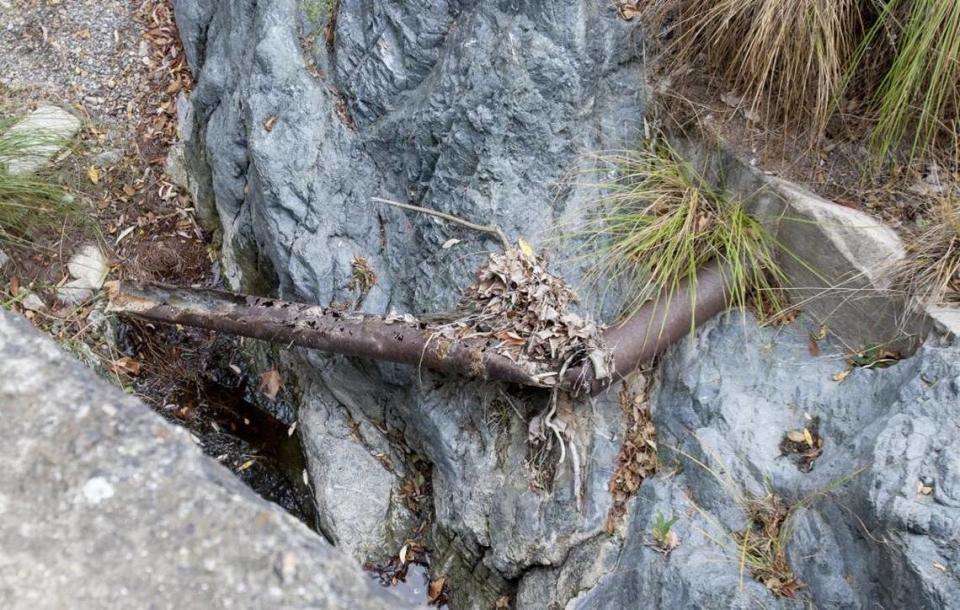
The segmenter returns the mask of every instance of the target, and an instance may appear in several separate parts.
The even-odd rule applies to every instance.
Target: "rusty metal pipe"
[[[274,342],[300,346],[345,355],[408,364],[442,372],[538,387],[545,386],[540,379],[510,359],[497,353],[493,342],[478,340],[453,341],[436,335],[423,325],[366,314],[342,312],[320,306],[295,303],[274,299],[236,294],[218,290],[173,287],[152,283],[122,281],[111,283],[108,311],[147,320],[202,328]],[[729,305],[728,273],[716,262],[698,271],[696,285],[684,280],[669,300],[648,303],[629,319],[606,330],[603,341],[613,351],[614,379],[597,380],[589,364],[569,371],[561,383],[576,394],[597,394],[634,371],[700,324],[724,310]]]

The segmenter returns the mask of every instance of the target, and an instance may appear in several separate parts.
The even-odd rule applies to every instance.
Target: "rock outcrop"
[[[801,607],[807,598],[824,607],[942,607],[956,594],[956,403],[960,365],[958,348],[933,345],[889,370],[856,369],[841,383],[831,377],[845,367],[837,346],[824,342],[813,357],[804,321],[782,329],[763,329],[738,316],[711,324],[662,360],[651,401],[661,445],[662,475],[643,483],[615,536],[605,532],[612,501],[608,487],[624,437],[624,420],[616,391],[563,412],[580,459],[561,463],[529,453],[527,420],[545,407],[545,396],[443,378],[422,371],[301,351],[277,354],[290,386],[300,390],[299,418],[324,534],[363,562],[396,554],[417,518],[402,501],[412,453],[432,463],[434,569],[449,578],[452,608],[489,608],[504,593],[514,593],[517,608],[727,607]],[[381,313],[449,311],[493,241],[430,217],[372,204],[374,195],[412,203],[503,228],[564,260],[566,243],[545,241],[556,220],[576,217],[595,193],[578,178],[584,153],[628,147],[642,135],[645,89],[640,25],[621,20],[609,3],[570,0],[450,1],[340,0],[328,28],[316,20],[318,2],[234,0],[176,0],[178,22],[197,85],[181,102],[182,164],[203,217],[221,235],[224,275],[233,289]],[[792,505],[789,556],[803,588],[795,600],[776,597],[739,567],[731,534],[746,527],[742,498],[770,492]],[[825,450],[809,473],[777,455],[784,432],[804,426],[806,412],[820,418]],[[650,525],[657,515],[676,516],[680,545],[667,555],[650,547]],[[618,291],[584,291],[583,309],[608,319]],[[359,262],[376,271],[375,285],[353,281]],[[562,274],[574,284],[583,276],[578,263],[568,263]]]
[[[339,1],[331,37],[320,36],[298,2],[237,0],[216,3],[176,1],[178,22],[197,85],[183,109],[184,158],[195,196],[222,235],[224,274],[232,287],[309,302],[355,304],[373,313],[450,310],[488,248],[499,247],[482,236],[429,217],[371,203],[373,195],[411,202],[479,222],[499,224],[510,238],[541,244],[558,218],[575,215],[592,195],[576,175],[584,153],[627,147],[641,135],[644,95],[640,30],[602,2],[409,2]],[[366,561],[397,553],[404,536],[392,524],[407,521],[400,498],[403,465],[372,457],[391,454],[384,430],[399,433],[434,465],[433,484],[438,532],[464,555],[463,574],[476,573],[479,565],[510,580],[531,566],[558,563],[576,544],[600,534],[610,502],[606,488],[616,454],[620,412],[615,400],[604,400],[569,417],[580,451],[585,503],[582,512],[576,509],[569,460],[548,491],[532,491],[524,421],[510,416],[505,431],[489,424],[496,409],[531,411],[543,408],[543,396],[509,407],[496,388],[446,383],[425,372],[305,353],[290,368],[304,390],[300,416],[317,491],[321,529]],[[379,279],[367,292],[354,289],[351,267],[360,256],[368,262]],[[343,443],[361,443],[343,431],[359,426],[362,451],[344,448]],[[335,477],[351,477],[358,493],[344,493]],[[358,522],[385,526],[354,529],[342,518],[349,515]],[[590,297],[582,306],[601,313],[605,303]],[[345,454],[354,454],[354,469],[342,467]],[[574,282],[580,274],[573,264],[564,274]],[[452,248],[441,248],[451,237],[463,240]],[[488,591],[491,601],[504,591]]]
[[[382,609],[404,607],[401,601],[376,585],[348,558],[279,507],[259,498],[226,469],[205,455],[186,431],[167,423],[141,402],[123,394],[66,354],[22,320],[0,310],[0,416],[3,420],[0,479],[0,606],[10,609],[79,608],[270,608],[288,607]]]

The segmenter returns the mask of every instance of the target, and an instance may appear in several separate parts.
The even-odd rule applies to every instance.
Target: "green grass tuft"
[[[884,4],[881,16],[868,38],[867,44],[879,36],[886,36],[895,42],[894,58],[874,97],[874,102],[878,116],[871,140],[872,147],[880,160],[885,160],[901,146],[906,146],[911,160],[928,156],[940,136],[957,133],[960,108],[960,2],[949,0],[891,0]]]
[[[686,278],[696,279],[697,270],[712,260],[720,260],[729,267],[731,275],[731,299],[734,305],[745,308],[752,297],[760,312],[781,311],[785,308],[780,287],[783,277],[776,260],[773,240],[759,222],[745,212],[742,203],[715,188],[665,142],[653,142],[641,150],[602,158],[615,172],[614,179],[597,185],[605,194],[596,203],[591,217],[583,227],[569,233],[583,239],[582,248],[594,263],[587,279],[594,283],[623,283],[629,288],[623,314],[630,316],[648,301],[671,298]]]
[[[45,133],[12,133],[8,130],[16,121],[4,118],[0,123],[0,242],[21,246],[38,247],[37,237],[41,232],[59,229],[65,220],[82,220],[82,215],[63,187],[57,184],[53,176],[43,169],[38,173],[16,175],[8,172],[5,161],[28,155],[39,146],[59,145],[64,143]]]

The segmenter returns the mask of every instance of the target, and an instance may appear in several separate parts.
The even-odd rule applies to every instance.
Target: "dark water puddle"
[[[279,505],[315,530],[317,521],[313,494],[304,480],[305,460],[299,436],[291,427],[296,417],[292,406],[281,401],[267,400],[258,393],[249,380],[256,377],[242,367],[243,358],[236,340],[193,329],[182,329],[131,322],[121,328],[118,345],[124,353],[140,361],[142,373],[134,382],[137,393],[169,421],[185,427],[193,433],[206,453],[228,468],[262,497]]]
[[[282,507],[320,534],[314,496],[305,479],[306,462],[299,434],[294,425],[296,418],[295,407],[284,400],[268,399],[256,388],[256,373],[246,369],[244,357],[236,340],[192,329],[177,329],[132,322],[122,328],[118,342],[121,351],[142,364],[142,374],[133,381],[136,392],[167,420],[187,428],[198,440],[205,453],[229,469],[260,496]],[[422,606],[427,603],[440,608],[447,608],[445,581],[430,580],[429,555],[423,545],[411,542],[406,561],[402,562],[396,556],[376,565],[364,566],[377,580],[409,605]],[[411,482],[408,494],[420,512],[428,511],[431,505],[430,466],[423,459],[413,464],[422,470],[420,477]]]

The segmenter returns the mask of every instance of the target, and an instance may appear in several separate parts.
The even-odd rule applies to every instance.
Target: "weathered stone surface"
[[[211,213],[223,238],[223,274],[232,287],[309,302],[356,304],[368,312],[449,310],[488,249],[499,247],[485,237],[430,217],[370,203],[372,195],[407,201],[479,222],[499,224],[508,235],[540,245],[559,216],[575,217],[595,192],[572,178],[586,152],[627,148],[641,132],[644,101],[640,25],[622,21],[609,5],[568,0],[494,3],[346,0],[339,3],[332,52],[322,38],[302,40],[299,2],[234,0],[216,3],[176,1],[178,23],[197,84],[181,115],[185,159],[199,206]],[[366,521],[387,508],[378,502],[360,506],[362,495],[337,497],[338,485],[366,485],[398,498],[399,475],[377,473],[362,452],[389,444],[383,429],[402,433],[411,447],[433,462],[436,515],[442,534],[473,554],[464,565],[480,562],[510,578],[529,567],[561,562],[571,547],[600,533],[610,500],[606,488],[618,447],[620,406],[608,399],[566,416],[576,433],[585,502],[582,514],[575,506],[570,460],[561,467],[551,492],[532,491],[526,426],[494,388],[448,381],[404,367],[360,363],[308,354],[297,375],[328,389],[323,403],[302,401],[300,420],[318,440],[354,425],[367,426],[352,469],[317,441],[309,451],[314,475],[354,478],[344,483],[329,478],[317,489],[318,505],[331,509],[324,521],[337,541],[359,534],[353,551],[378,559],[398,551],[383,528],[350,528],[342,518],[353,508]],[[378,283],[364,297],[350,287],[352,260],[363,255],[378,274]],[[545,396],[510,398],[526,419],[546,406]],[[610,314],[609,304],[587,293],[584,308]],[[506,424],[491,425],[490,412],[506,408]],[[563,274],[575,283],[582,269],[564,265]],[[440,248],[452,236],[464,241],[452,249]]]
[[[890,269],[906,255],[903,244],[895,232],[873,216],[826,200],[790,182],[765,174],[740,157],[716,135],[702,133],[703,139],[677,138],[674,143],[697,168],[732,195],[743,201],[749,212],[757,216],[775,239],[780,250],[780,261],[792,303],[827,326],[832,333],[853,348],[880,346],[909,355],[918,347],[932,326],[928,316],[909,313],[900,295],[891,290]]]
[[[960,475],[960,420],[956,408],[960,401],[960,347],[928,344],[912,358],[887,369],[857,369],[839,384],[831,378],[844,367],[840,345],[822,342],[818,356],[811,356],[808,344],[816,325],[809,321],[780,329],[758,329],[752,320],[735,315],[708,325],[693,340],[679,345],[663,362],[652,404],[663,460],[671,477],[645,482],[636,501],[630,527],[614,569],[572,603],[572,607],[627,607],[633,599],[650,600],[655,607],[805,607],[803,597],[824,608],[949,607],[960,593],[960,577],[952,567],[959,558],[960,513],[956,481]],[[772,492],[799,507],[792,519],[787,553],[796,573],[807,586],[798,602],[774,598],[745,573],[746,597],[741,597],[738,550],[729,533],[746,527],[742,497],[763,497]],[[810,473],[803,473],[786,457],[780,457],[779,443],[784,433],[808,425],[807,415],[819,417],[825,450]],[[657,513],[680,517],[675,527],[682,544],[665,558],[644,546]]]
[[[224,468],[203,455],[186,431],[169,425],[140,402],[122,394],[76,362],[21,320],[0,310],[0,415],[4,420],[0,478],[0,607],[14,609],[63,608],[268,608],[291,607],[332,608],[396,608],[404,605],[376,585],[349,559],[280,508],[257,497]]]
[[[11,175],[21,175],[35,172],[43,167],[59,154],[80,129],[81,123],[75,116],[56,106],[43,105],[30,113],[11,127],[4,136],[14,141],[22,141],[23,145],[19,155],[15,158],[0,158],[0,163],[4,164]]]

